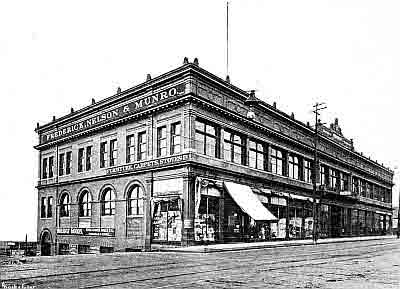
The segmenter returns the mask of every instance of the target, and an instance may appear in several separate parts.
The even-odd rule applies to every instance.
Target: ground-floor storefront
[[[167,244],[179,246],[214,243],[271,241],[278,240],[309,239],[313,237],[314,223],[319,238],[379,235],[391,232],[391,210],[360,203],[357,199],[332,195],[314,199],[311,191],[277,188],[270,184],[265,185],[244,180],[226,179],[222,177],[211,177],[193,173],[189,175],[182,169],[177,175],[176,171],[165,171],[161,174],[127,177],[110,186],[101,182],[91,185],[85,183],[85,190],[91,193],[91,201],[84,206],[78,203],[69,203],[70,216],[43,222],[39,240],[41,255],[62,254],[108,253],[117,251],[140,250],[150,250],[152,244]],[[115,197],[104,201],[102,197],[105,190],[115,193]],[[57,204],[57,217],[65,204]],[[80,200],[82,193],[77,193],[72,199]],[[80,216],[80,209],[86,209],[86,216]]]

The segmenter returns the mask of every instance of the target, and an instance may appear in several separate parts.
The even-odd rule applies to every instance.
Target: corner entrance
[[[42,234],[40,242],[41,248],[41,256],[50,256],[51,254],[51,242],[52,240],[50,232],[46,231],[45,230]]]

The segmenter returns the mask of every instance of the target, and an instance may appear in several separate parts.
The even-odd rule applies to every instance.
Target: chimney
[[[184,57],[183,65],[185,65],[189,63],[188,58],[186,57]]]
[[[122,90],[121,89],[119,86],[117,89],[117,94],[120,94]]]
[[[149,74],[147,74],[146,81],[150,81],[151,79],[151,75]]]
[[[197,57],[195,58],[194,59],[194,63],[193,61],[194,65],[199,66],[199,62]]]
[[[95,101],[96,102],[94,98],[93,97],[91,101],[93,106],[94,103],[95,105]]]

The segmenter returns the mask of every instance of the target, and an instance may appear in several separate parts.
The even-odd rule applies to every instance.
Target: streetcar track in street
[[[169,265],[175,265],[179,262],[171,262],[173,263],[153,264],[138,266],[131,266],[98,270],[71,272],[56,274],[36,276],[30,277],[2,280],[8,282],[13,281],[17,281],[37,279],[45,279],[43,280],[38,280],[38,282],[32,283],[36,285],[53,283],[58,280],[50,280],[55,277],[74,276],[89,274],[89,276],[93,273],[116,272],[113,274],[124,274],[120,271],[131,269],[149,268]],[[272,262],[263,262],[259,264],[252,264],[252,266],[282,264],[303,262],[307,261],[320,260],[345,257],[350,256],[354,257],[354,254],[343,254],[339,255],[333,254],[321,258],[311,259],[310,256],[321,255],[331,252],[336,252],[338,249],[332,249],[321,252],[314,251],[314,252],[296,256],[300,257],[307,257],[300,260],[276,260]],[[181,273],[170,276],[163,276],[125,281],[127,284],[137,282],[143,282],[147,280],[153,280],[171,277],[205,273],[215,271],[224,271],[233,269],[237,267],[229,267],[227,268],[215,269],[198,272]],[[386,243],[373,244],[357,247],[358,248],[365,248],[374,247],[379,249],[372,252],[378,252],[384,247],[389,247],[398,243],[396,242]],[[208,262],[189,265],[177,266],[172,269],[186,268],[204,266],[214,266],[215,262],[210,263],[208,260]],[[114,285],[115,283],[95,285],[81,288],[98,288],[110,285]],[[129,271],[126,273],[145,273],[143,272],[135,272]],[[279,259],[284,259],[288,256],[280,256]],[[354,249],[352,248],[347,248],[340,251]],[[75,277],[71,280],[77,279]],[[117,282],[117,285],[121,282]]]
[[[347,257],[350,256],[350,258],[336,260],[336,257],[332,256],[328,256],[314,259],[290,260],[275,262],[270,262],[251,264],[243,267],[256,267],[268,265],[282,264],[295,263],[303,263],[296,265],[275,267],[262,270],[258,269],[255,271],[261,272],[276,271],[284,269],[288,269],[302,267],[304,266],[303,262],[308,261],[331,260],[315,263],[307,263],[307,266],[314,266],[328,264],[333,260],[330,259],[335,258],[335,262],[343,262],[352,260],[357,259],[365,259],[373,257],[371,254],[380,252],[380,250],[375,250],[367,256],[360,256],[357,254],[353,254],[341,255],[339,258]],[[207,270],[166,275],[154,277],[123,281],[110,283],[90,285],[78,288],[83,289],[87,289],[100,288],[104,287],[135,283],[143,283],[149,281],[159,280],[163,279],[172,278],[208,273],[212,273],[226,271],[239,268],[236,266],[229,266],[231,267],[219,268],[215,268]],[[248,274],[243,272],[244,273],[236,273],[236,275],[241,274]],[[200,280],[196,279],[197,284]],[[161,288],[159,287],[151,287],[154,288]]]
[[[149,267],[153,266],[168,265],[172,265],[180,263],[178,262],[168,262],[170,263],[155,264],[151,264],[139,266],[129,266],[113,268],[100,269],[83,271],[69,272],[57,273],[53,274],[30,276],[31,277],[11,278],[2,281],[18,281],[28,279],[32,279],[48,277],[55,277],[60,276],[91,273],[124,270],[135,268]],[[11,268],[10,272],[21,272],[28,271],[47,270],[52,268],[46,265],[46,267],[17,269]],[[390,242],[384,242],[365,245],[361,246],[357,246],[357,248],[364,248],[376,246],[389,246],[392,244],[397,244],[397,241]],[[81,263],[79,264],[73,264],[67,265],[70,267],[78,267],[85,266],[85,263]],[[252,251],[270,249],[271,251],[278,248],[255,248],[250,250]],[[297,255],[300,256],[310,256],[310,254],[318,254],[318,251],[313,251],[310,253],[309,251],[307,254]],[[218,254],[233,253],[229,251],[223,251],[221,252],[213,252],[214,254]],[[323,252],[330,252],[337,251],[336,247]],[[289,246],[284,248],[290,248]]]

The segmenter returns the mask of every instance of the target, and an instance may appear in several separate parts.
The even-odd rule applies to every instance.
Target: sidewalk
[[[310,245],[313,245],[313,241],[310,239],[305,240],[274,241],[263,242],[241,243],[214,244],[208,245],[202,245],[183,247],[176,247],[164,245],[160,245],[152,244],[152,251],[184,252],[191,253],[208,253],[215,252],[234,251],[267,248]],[[396,237],[392,235],[386,235],[382,236],[372,236],[356,237],[334,238],[319,239],[317,244],[337,243],[350,242],[356,242],[372,240],[389,239],[395,239]]]

